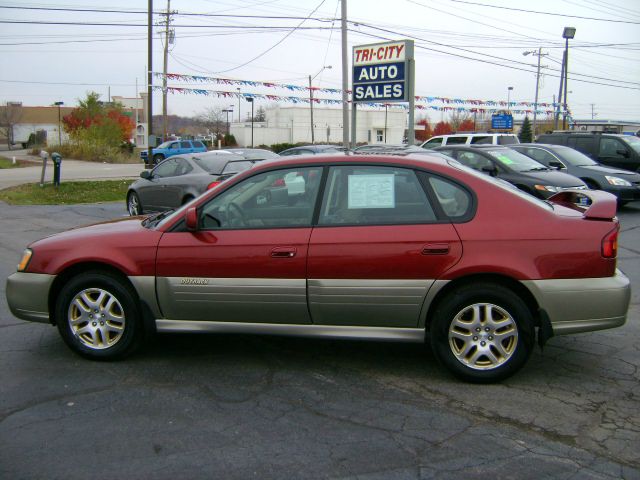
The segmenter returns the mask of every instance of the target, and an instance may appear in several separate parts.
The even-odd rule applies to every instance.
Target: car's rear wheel
[[[156,154],[152,156],[154,164],[157,164],[163,161],[164,159],[164,155],[160,154]]]
[[[58,329],[66,344],[77,353],[87,358],[99,360],[111,360],[125,357],[137,349],[142,341],[143,331],[140,311],[135,293],[132,288],[122,280],[105,272],[89,272],[72,278],[60,291],[55,308]]]
[[[134,192],[130,192],[127,199],[127,207],[128,213],[132,216],[134,216],[143,214],[143,208],[138,195]]]
[[[526,362],[532,351],[534,343],[534,333],[533,318],[531,312],[523,300],[511,290],[504,286],[496,283],[477,283],[463,286],[451,292],[439,303],[434,312],[430,330],[430,337],[432,348],[438,360],[455,375],[467,381],[485,383],[502,380],[517,372]]]

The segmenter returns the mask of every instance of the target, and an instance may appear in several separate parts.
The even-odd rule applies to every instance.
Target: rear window
[[[519,143],[518,138],[514,135],[507,135],[503,136],[498,136],[497,138],[499,146],[500,145],[506,145],[517,144]]]
[[[492,142],[492,137],[490,136],[473,136],[471,140],[471,144],[491,144]]]
[[[224,174],[235,174],[241,172],[250,168],[255,162],[247,160],[243,161],[235,161],[227,163],[222,172]]]
[[[209,173],[214,174],[221,174],[223,169],[228,162],[226,155],[221,155],[219,156],[211,156],[203,158],[201,157],[193,157],[193,161],[201,168]]]

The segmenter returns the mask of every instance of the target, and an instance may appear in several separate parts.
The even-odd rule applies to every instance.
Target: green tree
[[[531,124],[528,118],[529,117],[525,117],[522,126],[518,135],[518,137],[521,143],[529,143],[533,141],[532,136],[532,131]]]

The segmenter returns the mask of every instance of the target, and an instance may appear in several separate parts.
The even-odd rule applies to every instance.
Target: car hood
[[[610,167],[599,165],[590,165],[586,166],[581,166],[580,168],[599,173],[605,175],[613,175],[623,177],[627,180],[632,182],[636,182],[640,181],[640,174],[627,170],[618,169]]]
[[[29,272],[56,274],[72,265],[80,263],[99,263],[113,266],[130,275],[143,275],[153,272],[156,250],[163,232],[141,226],[143,217],[127,217],[76,228],[52,235],[28,245],[35,252],[29,266]]]
[[[519,172],[522,174],[533,180],[537,181],[545,185],[550,185],[562,187],[572,187],[584,185],[583,181],[572,175],[561,172],[553,171],[530,171],[526,172]]]

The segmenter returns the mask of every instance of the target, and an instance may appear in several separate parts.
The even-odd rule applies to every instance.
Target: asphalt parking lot
[[[4,293],[5,278],[14,271],[23,248],[32,241],[65,228],[126,215],[124,204],[61,206],[0,206],[0,479],[222,478],[347,478],[370,479],[491,478],[640,479],[640,201],[620,210],[622,229],[618,264],[633,281],[633,296],[627,324],[618,329],[551,339],[543,351],[538,348],[525,368],[509,380],[497,385],[470,385],[457,381],[439,367],[429,349],[418,345],[245,336],[163,335],[137,355],[123,362],[100,363],[83,360],[66,348],[53,327],[18,320],[9,313]]]

